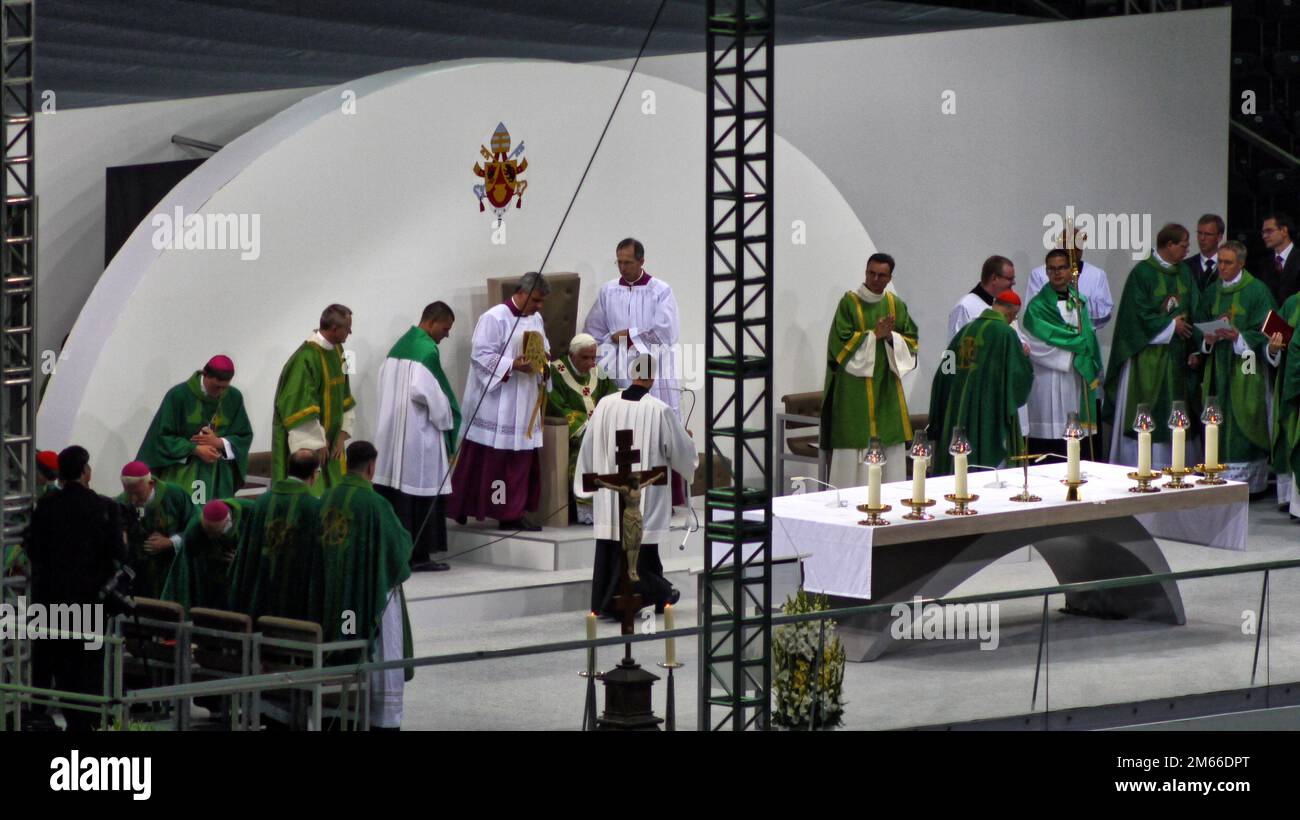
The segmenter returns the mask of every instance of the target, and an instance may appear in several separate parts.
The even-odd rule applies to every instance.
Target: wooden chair
[[[190,672],[190,681],[195,682],[244,677],[252,674],[253,621],[251,617],[242,613],[207,608],[195,607],[190,610],[193,665]],[[224,704],[228,728],[248,729],[251,719],[252,696],[245,694],[214,696]]]
[[[324,717],[339,717],[345,730],[350,722],[362,730],[368,729],[368,675],[363,673],[357,676],[355,702],[349,684],[306,684],[286,690],[269,690],[265,696],[255,692],[252,713],[255,729],[259,728],[263,711],[296,729],[308,728],[320,731]],[[328,643],[323,642],[321,625],[313,622],[263,615],[257,621],[253,644],[253,675],[324,668],[326,656],[331,653],[366,654],[369,642],[361,639]]]

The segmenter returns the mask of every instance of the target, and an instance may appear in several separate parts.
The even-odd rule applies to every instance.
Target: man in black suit
[[[1282,305],[1289,296],[1300,290],[1300,255],[1294,252],[1293,236],[1295,232],[1295,225],[1289,216],[1278,211],[1264,217],[1261,230],[1263,240],[1269,251],[1269,255],[1260,266],[1261,277],[1270,288],[1278,305]]]
[[[1198,287],[1202,290],[1218,278],[1218,248],[1222,243],[1225,227],[1223,219],[1216,214],[1203,214],[1197,222],[1196,238],[1198,245],[1198,253],[1187,258],[1184,262],[1192,273]]]
[[[25,547],[32,569],[32,602],[47,607],[60,604],[97,604],[99,593],[125,556],[125,541],[116,503],[90,490],[91,471],[88,452],[77,445],[64,449],[58,456],[61,491],[44,496],[35,508]],[[42,639],[33,641],[33,679],[59,690],[102,694],[103,649],[88,649],[83,639]],[[64,712],[68,730],[89,730],[99,721],[91,713],[68,709]]]

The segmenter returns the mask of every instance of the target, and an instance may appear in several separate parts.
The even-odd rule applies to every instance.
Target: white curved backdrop
[[[109,266],[74,327],[38,414],[38,444],[53,450],[77,442],[91,451],[99,491],[115,490],[118,469],[133,456],[162,394],[218,351],[232,356],[256,433],[254,450],[268,449],[273,392],[282,363],[315,326],[322,306],[339,301],[354,309],[355,393],[358,400],[358,436],[372,434],[377,368],[390,345],[434,298],[449,302],[458,321],[443,349],[443,362],[458,393],[463,391],[470,332],[486,304],[485,278],[521,273],[539,266],[625,76],[621,71],[585,64],[491,62],[403,70],[365,78],[307,99],[229,144],[169,194],[155,211],[258,215],[261,255],[245,261],[238,250],[157,250],[152,225],[143,222]],[[683,343],[704,343],[703,259],[704,97],[670,81],[641,76],[633,81],[546,268],[581,273],[580,324],[599,284],[616,275],[614,252],[618,239],[632,234],[646,243],[646,270],[673,283],[681,309]],[[827,323],[841,292],[857,284],[874,245],[832,182],[802,154],[777,138],[776,396],[821,379]],[[528,188],[522,209],[508,210],[504,245],[492,243],[491,213],[479,213],[472,167],[499,120],[526,146]],[[793,221],[817,215],[803,245],[794,241]],[[702,442],[703,389],[691,425]],[[644,113],[645,91],[654,93],[654,113]],[[344,113],[349,92],[355,92],[355,113]]]

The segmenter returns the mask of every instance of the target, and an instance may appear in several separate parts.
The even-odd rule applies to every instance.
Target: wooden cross
[[[659,467],[649,470],[636,471],[631,468],[641,460],[640,450],[633,448],[633,430],[617,430],[615,434],[616,451],[615,456],[616,472],[611,474],[584,473],[582,477],[584,492],[594,492],[602,488],[595,482],[600,481],[615,487],[630,488],[632,477],[638,478],[641,488],[667,483],[667,467]],[[634,634],[634,617],[643,604],[641,596],[633,592],[627,560],[627,552],[619,541],[620,569],[619,594],[613,598],[615,609],[622,614],[622,635]],[[619,531],[622,536],[622,525],[625,502],[619,493],[618,513]],[[631,660],[631,643],[625,645],[625,658]]]

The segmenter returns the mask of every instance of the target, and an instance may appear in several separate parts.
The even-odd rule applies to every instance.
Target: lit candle
[[[954,455],[955,488],[955,495],[960,498],[967,497],[967,472],[968,456],[965,454]]]
[[[594,640],[597,636],[597,618],[596,613],[592,612],[586,616],[586,632],[588,640]]]
[[[913,459],[913,482],[912,499],[914,503],[919,504],[924,503],[926,499],[925,492],[925,479],[928,459],[924,457],[918,457]]]
[[[1080,439],[1076,438],[1067,438],[1067,449],[1068,465],[1067,480],[1073,482],[1078,482],[1080,477]]]
[[[675,620],[672,604],[665,604],[664,609],[664,621],[665,631],[672,631],[675,627]],[[671,665],[675,663],[675,638],[669,637],[666,640],[666,664]]]
[[[1139,431],[1138,436],[1138,474],[1144,478],[1151,476],[1151,450],[1152,446],[1151,437],[1151,433],[1147,431]]]
[[[1180,471],[1184,469],[1185,463],[1185,440],[1186,430],[1182,427],[1176,427],[1172,429],[1172,469],[1175,471]]]
[[[881,508],[881,485],[882,467],[878,464],[868,464],[868,487],[869,491],[868,500],[868,506],[872,508]]]
[[[1219,426],[1217,423],[1207,423],[1205,426],[1205,465],[1212,468],[1219,466],[1218,459],[1218,440]]]

